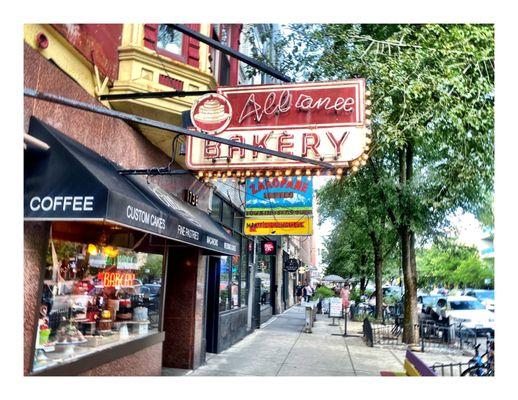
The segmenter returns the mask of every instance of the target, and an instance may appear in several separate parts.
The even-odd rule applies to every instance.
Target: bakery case
[[[37,374],[57,366],[73,362],[119,345],[152,335],[160,330],[160,320],[161,300],[163,292],[163,255],[136,251],[132,249],[105,244],[102,240],[96,244],[50,238],[47,254],[36,333],[32,372]]]

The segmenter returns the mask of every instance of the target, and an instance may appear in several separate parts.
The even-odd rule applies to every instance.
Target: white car
[[[477,298],[488,310],[494,312],[495,310],[494,290],[472,289],[467,291],[464,294],[468,296],[472,296]]]
[[[445,310],[446,316],[450,318],[450,323],[454,323],[457,328],[461,323],[463,328],[477,329],[483,332],[487,332],[494,333],[494,313],[487,310],[486,308],[477,298],[469,296],[448,296],[446,299],[446,308]]]

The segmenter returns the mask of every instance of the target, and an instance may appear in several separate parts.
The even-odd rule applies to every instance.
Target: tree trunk
[[[363,275],[360,279],[360,296],[363,296],[365,294],[366,284],[366,277],[364,276]]]
[[[404,296],[404,317],[403,342],[410,344],[417,344],[419,340],[417,312],[417,280],[414,243],[415,239],[414,234],[407,226],[401,226],[401,233],[402,255],[402,267],[403,271],[405,295]]]
[[[375,279],[375,286],[376,308],[376,319],[382,318],[383,306],[382,283],[383,256],[382,251],[382,243],[381,238],[377,239],[375,232],[370,232],[370,236],[372,241],[374,253]]]
[[[410,217],[408,214],[408,205],[401,202],[402,212],[402,220],[399,230],[402,255],[401,259],[405,292],[404,299],[403,343],[412,344],[417,344],[419,340],[419,333],[417,327],[418,322],[417,313],[417,278],[415,248],[415,234],[410,228]],[[403,150],[399,151],[400,173],[400,196],[403,196],[408,181],[412,179],[413,173],[413,143],[408,143]]]

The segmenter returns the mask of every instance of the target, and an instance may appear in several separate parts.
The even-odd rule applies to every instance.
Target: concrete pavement
[[[281,314],[276,316],[261,327],[230,348],[219,354],[207,354],[207,363],[194,371],[164,370],[163,375],[214,376],[379,376],[380,370],[403,371],[404,349],[373,347],[367,347],[362,338],[362,323],[348,321],[348,336],[343,338],[343,320],[336,320],[337,324],[332,326],[332,320],[325,315],[318,315],[312,333],[303,333],[305,307],[295,306]],[[435,363],[464,362],[470,357],[462,357],[445,354],[419,353],[419,357],[429,365]]]

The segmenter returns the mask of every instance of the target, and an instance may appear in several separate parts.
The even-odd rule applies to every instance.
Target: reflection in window
[[[257,271],[255,277],[261,279],[260,298],[260,302],[262,306],[270,305],[270,283],[271,285],[270,276],[270,256],[258,255],[258,266]]]
[[[109,348],[119,343],[131,340],[158,331],[160,298],[162,291],[162,256],[136,252],[123,248],[54,240],[50,242],[47,259],[37,332],[33,371],[39,371],[52,366],[69,362],[95,352]]]
[[[220,258],[220,280],[219,303],[219,311],[225,311],[230,309],[229,294],[229,287],[230,267],[231,269],[230,261],[230,257],[226,256]]]
[[[222,220],[223,224],[231,228],[233,227],[233,210],[231,206],[228,203],[224,202],[223,205],[223,218]]]
[[[221,217],[222,199],[216,195],[214,194],[213,193],[212,200],[211,208],[212,210],[211,215],[215,220],[220,221],[221,221]]]
[[[171,53],[181,55],[183,50],[183,34],[175,30],[168,25],[158,25],[157,47],[161,48]]]
[[[244,306],[248,304],[248,252],[247,250],[249,241],[244,237],[242,237],[241,244],[241,258],[242,262],[241,267],[241,306]]]

